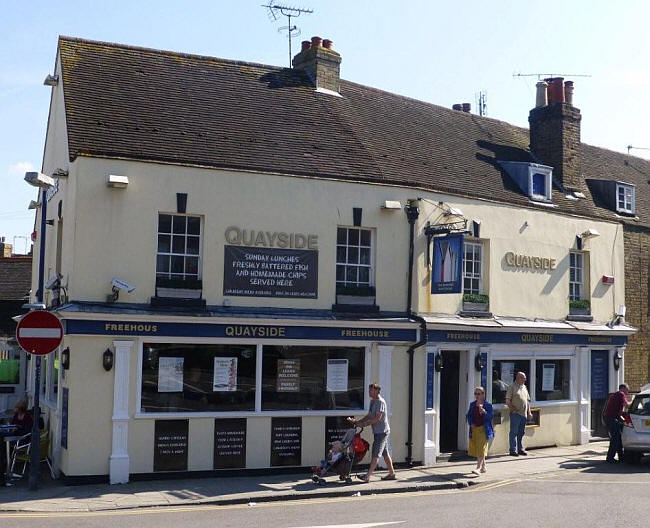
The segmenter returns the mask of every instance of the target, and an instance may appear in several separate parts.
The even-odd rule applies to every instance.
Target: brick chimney
[[[529,112],[530,135],[530,147],[533,154],[541,163],[553,167],[553,176],[568,189],[580,189],[583,182],[581,171],[580,140],[580,125],[581,117],[580,110],[573,106],[573,81],[563,82],[563,78],[550,78],[537,84],[536,107]]]
[[[13,249],[12,244],[5,242],[5,237],[0,237],[0,258],[10,258],[12,255]]]
[[[317,89],[324,89],[339,93],[340,91],[340,70],[341,56],[334,50],[332,41],[327,39],[324,40],[319,37],[312,37],[311,41],[303,41],[301,52],[296,55],[292,60],[293,68],[305,71]]]

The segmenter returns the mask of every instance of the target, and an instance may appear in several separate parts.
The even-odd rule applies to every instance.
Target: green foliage
[[[590,309],[590,301],[586,299],[583,299],[579,300],[570,300],[569,303],[569,307],[575,309]]]
[[[475,303],[488,304],[489,300],[489,296],[485,294],[464,294],[463,297],[463,302]]]

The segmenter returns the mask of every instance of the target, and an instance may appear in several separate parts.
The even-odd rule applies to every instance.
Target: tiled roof
[[[22,300],[27,297],[31,286],[32,258],[31,257],[18,257],[0,258],[0,300],[4,301],[9,300]]]
[[[341,80],[341,98],[316,92],[302,72],[277,67],[61,37],[60,42],[70,157],[94,155],[300,175],[399,184],[527,206],[531,203],[498,165],[497,161],[530,161],[528,130],[501,121],[449,109]],[[650,162],[583,144],[583,172],[587,177],[606,179],[614,175],[637,186],[637,209],[641,224],[650,226],[648,201],[650,173]],[[582,190],[588,199],[570,200],[555,189],[552,200],[564,212],[615,219],[613,212],[594,204],[586,183]]]

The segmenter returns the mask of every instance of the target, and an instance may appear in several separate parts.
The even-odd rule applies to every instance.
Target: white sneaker
[[[472,470],[472,473],[476,475],[477,476],[481,475],[480,474],[479,469],[476,469]]]

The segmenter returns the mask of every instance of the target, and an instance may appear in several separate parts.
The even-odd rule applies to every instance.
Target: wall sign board
[[[318,298],[318,250],[298,250],[224,245],[224,279],[223,294],[231,296],[305,298]]]
[[[214,430],[214,469],[244,468],[246,465],[246,441],[247,427],[245,418],[226,418],[224,419],[215,419]]]
[[[431,285],[431,294],[460,293],[462,288],[463,241],[464,241],[463,235],[450,235],[434,238],[433,249],[433,269]]]
[[[188,467],[188,438],[189,420],[156,420],[155,424],[154,445],[154,471],[186,471]]]
[[[68,427],[69,405],[69,389],[65,387],[62,390],[62,400],[61,423],[61,447],[67,449],[68,445]]]
[[[301,417],[273,417],[271,425],[271,466],[301,466],[302,421]]]

